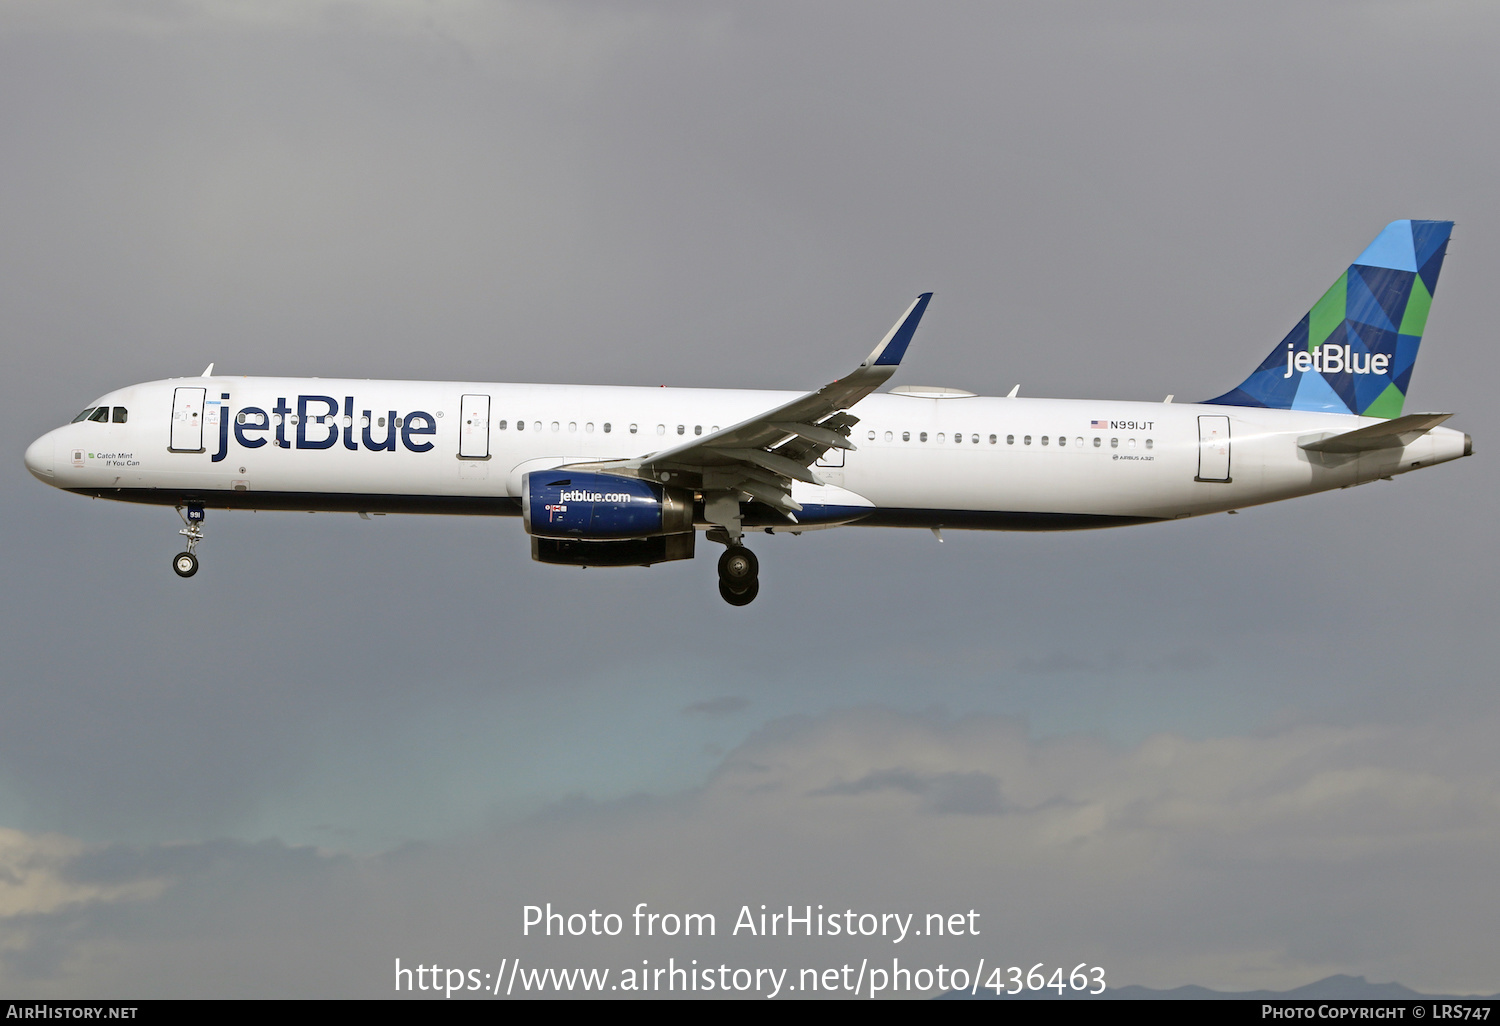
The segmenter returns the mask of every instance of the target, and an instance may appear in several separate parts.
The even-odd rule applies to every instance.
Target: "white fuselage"
[[[224,508],[518,514],[523,473],[572,463],[635,459],[744,420],[795,398],[799,393],[736,390],[218,376],[151,382],[120,389],[95,401],[112,409],[109,420],[76,422],[43,435],[26,453],[33,474],[59,488],[131,501]],[[849,437],[856,448],[812,467],[829,488],[798,484],[792,494],[811,511],[799,524],[777,520],[787,530],[817,526],[817,505],[869,508],[863,522],[901,526],[1045,529],[1086,527],[1207,514],[1371,481],[1469,454],[1468,436],[1440,426],[1401,447],[1344,455],[1305,451],[1299,444],[1378,422],[1369,418],[1231,406],[962,396],[931,398],[886,393],[869,396],[850,409],[860,419]],[[203,389],[199,409],[190,409],[194,389]]]

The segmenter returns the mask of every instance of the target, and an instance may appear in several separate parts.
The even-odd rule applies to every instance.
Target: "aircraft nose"
[[[40,480],[50,484],[54,474],[54,439],[50,433],[36,440],[27,448],[24,459],[27,469]]]

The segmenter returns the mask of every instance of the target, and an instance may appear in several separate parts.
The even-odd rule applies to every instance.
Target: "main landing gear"
[[[728,545],[718,561],[719,591],[724,600],[734,606],[746,606],[755,599],[759,590],[758,578],[759,566],[757,556],[737,541]]]
[[[194,575],[198,571],[199,562],[195,554],[196,547],[204,538],[203,524],[205,517],[205,510],[200,506],[189,505],[185,508],[178,505],[177,510],[185,525],[178,533],[187,538],[187,549],[173,557],[172,566],[175,573],[180,577],[186,578]]]

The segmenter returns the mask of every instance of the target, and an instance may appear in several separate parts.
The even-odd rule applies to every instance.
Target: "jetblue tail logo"
[[[1342,413],[1385,418],[1400,417],[1453,222],[1402,220],[1388,225],[1241,386],[1208,402],[1214,404]]]

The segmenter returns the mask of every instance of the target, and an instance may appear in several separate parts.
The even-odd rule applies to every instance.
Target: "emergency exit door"
[[[461,397],[459,459],[488,460],[490,442],[489,421],[491,397],[487,395],[466,394]]]
[[[169,451],[204,453],[203,438],[204,403],[206,395],[206,387],[178,387],[174,391]]]
[[[1199,416],[1200,441],[1198,473],[1195,481],[1230,483],[1230,418],[1226,416]]]

